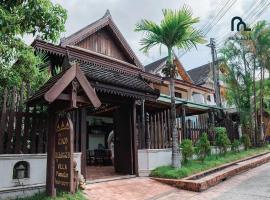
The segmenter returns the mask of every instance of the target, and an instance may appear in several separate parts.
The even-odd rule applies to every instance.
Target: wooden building
[[[7,117],[3,109],[0,124],[4,131],[0,131],[0,137],[7,138],[0,146],[0,154],[13,153],[45,153],[52,150],[47,145],[50,140],[50,130],[46,130],[46,123],[55,115],[48,113],[52,105],[58,109],[70,105],[72,109],[68,110],[73,121],[75,133],[74,138],[74,151],[82,153],[81,160],[81,172],[87,180],[112,177],[119,175],[139,175],[140,170],[149,172],[154,165],[163,164],[170,164],[171,156],[170,152],[172,133],[170,127],[171,117],[170,110],[169,83],[167,79],[156,73],[152,73],[143,66],[130,47],[117,27],[108,10],[103,17],[66,38],[62,39],[60,44],[56,45],[37,39],[31,44],[36,51],[46,53],[49,61],[48,72],[52,77],[39,90],[28,99],[27,106],[31,108],[25,113],[19,113],[19,120],[14,120],[15,115],[12,111]],[[207,95],[213,94],[213,90],[196,85],[184,69],[180,61],[176,57],[175,62],[178,68],[179,76],[176,80],[177,112],[177,125],[179,137],[179,142],[184,138],[189,138],[196,142],[202,132],[209,132],[209,118],[204,117],[201,122],[195,121],[186,121],[185,116],[211,113],[216,109],[220,109],[212,105],[203,104],[192,101],[195,94],[201,94],[207,101]],[[143,165],[148,162],[145,155],[150,156],[148,149],[155,149],[154,153],[166,153],[166,162],[156,163],[151,167]],[[111,158],[112,154],[109,138],[113,130],[114,143],[114,163]],[[162,68],[166,59],[163,59],[151,65],[154,70]],[[38,109],[42,111],[37,115],[28,113]],[[12,130],[16,122],[16,130]],[[21,134],[18,130],[23,130]]]

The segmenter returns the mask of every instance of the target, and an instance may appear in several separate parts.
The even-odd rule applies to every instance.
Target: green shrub
[[[234,152],[238,152],[241,150],[239,150],[241,142],[240,144],[240,141],[235,139],[232,144],[231,146],[231,150]]]
[[[220,154],[226,154],[227,152],[227,150],[231,143],[228,137],[227,132],[225,127],[215,127],[215,130],[214,128],[216,135],[216,144],[219,150]]]
[[[244,146],[244,149],[247,150],[251,147],[251,142],[249,136],[246,134],[245,134],[241,137],[241,141]]]
[[[196,145],[195,151],[199,159],[203,162],[205,160],[206,156],[210,155],[211,151],[210,143],[208,139],[207,133],[203,133]]]
[[[194,153],[194,148],[191,140],[187,139],[184,139],[181,144],[180,147],[181,149],[182,147],[182,151],[183,161],[185,164],[191,157],[192,159],[192,157]]]

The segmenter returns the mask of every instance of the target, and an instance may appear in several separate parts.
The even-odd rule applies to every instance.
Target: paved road
[[[261,166],[248,171],[223,182],[216,186],[209,189],[209,190],[199,193],[176,189],[176,188],[157,182],[147,178],[137,178],[96,184],[87,186],[86,194],[88,195],[90,200],[162,200],[270,200],[270,162]]]

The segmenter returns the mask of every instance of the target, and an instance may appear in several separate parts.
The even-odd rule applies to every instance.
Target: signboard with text
[[[73,124],[68,115],[59,116],[56,127],[55,142],[55,188],[61,190],[70,192],[74,193],[73,180],[74,173],[73,170]]]

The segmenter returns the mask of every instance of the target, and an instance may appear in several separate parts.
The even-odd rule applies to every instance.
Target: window
[[[176,92],[175,93],[175,97],[180,98],[182,98],[182,93]]]
[[[24,161],[20,161],[18,162],[14,165],[13,172],[13,179],[20,179],[29,178],[30,164],[28,162]]]
[[[208,102],[209,101],[211,101],[211,96],[209,94],[207,97]]]

